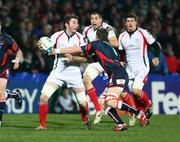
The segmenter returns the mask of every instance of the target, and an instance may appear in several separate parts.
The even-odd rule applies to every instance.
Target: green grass
[[[18,115],[11,114],[7,115],[4,115],[4,122],[3,127],[0,128],[0,142],[180,142],[180,115],[168,115],[170,116],[165,115],[153,116],[151,120],[151,125],[141,128],[137,122],[136,127],[128,127],[128,131],[124,132],[116,132],[112,131],[114,124],[111,119],[107,116],[103,116],[102,123],[93,126],[92,130],[85,130],[81,122],[79,114],[73,115],[68,114],[64,115],[59,114],[57,115],[48,115],[47,122],[47,130],[35,130],[35,127],[38,126],[38,115],[34,115],[28,114]],[[126,123],[128,120],[127,116],[122,116]],[[91,115],[91,121],[93,118]]]

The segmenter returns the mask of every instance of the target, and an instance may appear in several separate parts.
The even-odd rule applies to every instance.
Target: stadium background
[[[156,68],[151,68],[151,74],[149,77],[149,81],[145,87],[153,101],[153,110],[154,114],[159,114],[163,113],[168,114],[179,114],[180,112],[180,66],[180,17],[179,15],[180,11],[179,6],[180,4],[178,0],[161,0],[157,1],[153,0],[112,0],[110,1],[102,0],[34,0],[30,1],[26,0],[0,0],[0,17],[3,22],[3,31],[11,35],[17,42],[24,54],[24,61],[18,71],[12,73],[8,87],[8,89],[12,90],[19,88],[24,90],[23,96],[24,100],[24,104],[22,108],[17,108],[14,101],[9,100],[7,103],[6,113],[37,113],[38,100],[42,86],[46,78],[52,67],[53,58],[43,54],[37,47],[37,41],[42,36],[49,36],[55,32],[63,29],[63,25],[62,20],[65,15],[74,14],[79,16],[80,20],[80,26],[79,31],[81,32],[84,27],[89,24],[90,19],[89,18],[90,13],[93,9],[97,9],[101,11],[105,22],[107,22],[115,28],[117,36],[124,29],[123,24],[123,17],[126,12],[133,11],[139,16],[139,25],[144,28],[148,29],[154,36],[161,45],[162,51],[160,58],[160,65]],[[106,80],[100,77],[93,83],[97,84],[104,84]],[[97,90],[98,94],[102,91],[103,85],[101,85],[100,90]],[[148,56],[152,58],[151,51]]]

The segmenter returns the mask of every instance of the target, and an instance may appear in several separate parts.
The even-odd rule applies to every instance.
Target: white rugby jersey
[[[124,49],[126,53],[127,68],[128,67],[130,67],[132,69],[137,69],[139,67],[144,67],[144,66],[149,68],[149,61],[147,53],[147,45],[150,45],[155,42],[155,40],[151,34],[144,29],[140,28],[138,28],[135,32],[130,35],[127,31],[124,32],[120,34],[118,39],[119,43],[119,49],[122,50]]]
[[[97,30],[94,30],[92,25],[88,26],[86,26],[83,32],[83,36],[88,39],[89,42],[91,42],[95,40],[96,38],[96,34]],[[107,29],[108,33],[108,38],[110,38],[114,36],[116,36],[114,31],[113,27],[112,27],[108,24],[103,22],[100,28],[102,28]]]
[[[54,33],[50,38],[55,45],[55,48],[62,48],[71,47],[75,45],[81,46],[85,46],[86,44],[83,39],[83,35],[78,32],[77,32],[71,36],[68,36],[65,31],[61,31]],[[64,59],[63,57],[60,57],[56,55],[55,58],[54,65],[53,69],[54,69],[58,68],[63,70],[64,69],[67,67],[67,64],[65,64]],[[75,65],[71,64],[74,66],[77,66]]]

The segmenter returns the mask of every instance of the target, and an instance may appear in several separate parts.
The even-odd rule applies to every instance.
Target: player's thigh
[[[126,88],[128,84],[129,78],[128,80],[128,76],[126,72],[123,68],[115,68],[112,72],[111,76],[109,77],[108,88],[113,87],[115,87]]]
[[[1,96],[5,95],[5,91],[7,84],[8,81],[7,78],[0,78],[0,96]]]
[[[108,87],[108,89],[104,92],[108,95],[112,95],[118,98],[121,93],[122,92],[124,88],[122,87],[115,86],[113,87]]]
[[[83,75],[84,79],[86,76],[89,76],[91,80],[93,80],[104,71],[100,64],[96,62],[97,63],[92,63],[88,65]]]
[[[53,82],[50,80],[46,80],[46,81],[41,91],[41,95],[40,99],[44,99],[45,100],[49,99],[52,95],[59,87],[59,85],[54,82]]]
[[[120,95],[123,90],[123,88],[121,87],[111,87],[107,89],[106,92],[104,92],[106,95],[105,100],[105,104],[114,108],[117,106],[117,102]]]
[[[136,89],[143,90],[141,89],[145,86],[144,85],[147,81],[147,79],[149,71],[148,69],[144,69],[140,70],[137,72],[133,82],[132,89]]]
[[[85,107],[86,105],[87,99],[84,87],[76,88],[77,87],[72,87],[73,91],[78,102],[81,106]]]

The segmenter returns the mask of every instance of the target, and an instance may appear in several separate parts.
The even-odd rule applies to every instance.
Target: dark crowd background
[[[24,61],[19,71],[24,71],[34,73],[49,73],[52,67],[53,61],[53,57],[49,57],[41,52],[37,47],[37,43],[38,39],[42,36],[51,36],[53,33],[63,29],[63,23],[62,21],[64,16],[72,14],[79,16],[80,20],[79,26],[79,30],[81,33],[85,26],[90,25],[90,15],[91,11],[98,9],[102,13],[104,21],[108,23],[114,27],[117,35],[118,36],[124,29],[123,16],[128,12],[135,12],[139,18],[138,21],[140,27],[148,29],[157,40],[160,43],[162,51],[160,55],[160,65],[155,68],[151,67],[151,73],[156,73],[164,75],[168,75],[171,74],[175,75],[180,73],[180,7],[180,0],[135,0],[30,0],[0,0],[0,17],[3,23],[3,28],[4,32],[8,33],[16,40],[24,55]],[[149,58],[152,58],[152,50],[149,54]]]

